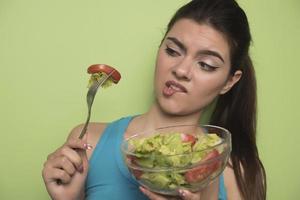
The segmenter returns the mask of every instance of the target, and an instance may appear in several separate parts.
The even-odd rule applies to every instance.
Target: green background
[[[123,78],[119,84],[108,90],[103,90],[95,100],[92,121],[110,121],[118,117],[145,112],[152,100],[152,83],[155,55],[169,18],[178,7],[188,1],[184,0],[121,0],[117,1],[91,0],[87,1],[71,0],[26,0],[0,0],[0,121],[1,125],[0,154],[0,200],[16,200],[49,199],[41,177],[41,169],[48,154],[63,143],[70,130],[77,124],[84,122],[87,113],[85,99],[87,82],[89,78],[85,70],[90,64],[105,63],[115,66],[121,71]],[[268,200],[294,200],[300,197],[300,178],[299,174],[300,160],[298,155],[300,151],[299,120],[299,96],[300,46],[300,2],[296,0],[238,0],[248,15],[254,41],[251,50],[257,73],[258,85],[258,144],[261,157],[267,171],[268,189]]]

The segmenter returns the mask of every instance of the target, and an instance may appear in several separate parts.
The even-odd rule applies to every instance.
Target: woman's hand
[[[176,200],[180,199],[187,200],[201,200],[201,194],[200,192],[194,193],[190,192],[186,190],[179,190],[180,197],[168,198],[165,197],[152,192],[143,187],[140,187],[140,189],[145,195],[149,197],[149,199],[154,200],[172,200],[172,199]]]
[[[91,149],[91,146],[83,142],[85,140],[81,140],[76,137],[69,138],[64,145],[48,156],[47,160],[44,164],[44,167],[42,173],[45,184],[48,192],[52,199],[57,200],[76,200],[84,198],[84,185],[87,174],[88,168],[88,161],[86,153],[86,149]]]

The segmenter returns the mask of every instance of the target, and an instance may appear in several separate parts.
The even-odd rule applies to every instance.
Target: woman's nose
[[[192,62],[184,61],[182,61],[182,62],[175,66],[172,71],[173,75],[177,76],[176,77],[176,78],[184,80],[191,80],[192,76],[193,64]]]

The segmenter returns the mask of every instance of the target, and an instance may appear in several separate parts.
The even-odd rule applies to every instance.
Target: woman
[[[120,158],[121,154],[119,149],[120,141],[124,138],[130,137],[133,132],[171,125],[199,123],[204,109],[214,101],[216,104],[209,123],[224,127],[232,133],[232,151],[229,163],[220,179],[214,182],[197,194],[184,190],[180,192],[182,199],[219,199],[253,199],[258,200],[266,198],[266,180],[264,168],[259,158],[255,140],[256,130],[256,87],[254,71],[248,51],[251,39],[247,17],[243,11],[234,0],[193,0],[179,9],[168,24],[168,28],[158,51],[155,74],[155,101],[146,113],[133,117],[126,117],[109,124],[95,123],[90,125],[87,142],[77,139],[82,127],[81,125],[73,129],[66,143],[49,156],[44,166],[43,176],[48,192],[53,199],[130,199],[147,199],[160,200],[165,198],[138,186],[125,169],[125,165]]]

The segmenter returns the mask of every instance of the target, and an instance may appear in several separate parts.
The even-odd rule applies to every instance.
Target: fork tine
[[[107,79],[111,77],[111,75],[116,71],[114,70],[108,74],[104,74],[99,81],[93,83],[91,87],[89,89],[87,95],[88,114],[88,116],[83,128],[80,134],[79,139],[82,139],[85,134],[87,130],[88,125],[90,120],[91,112],[91,108],[96,94],[99,87],[100,87],[104,84]]]

